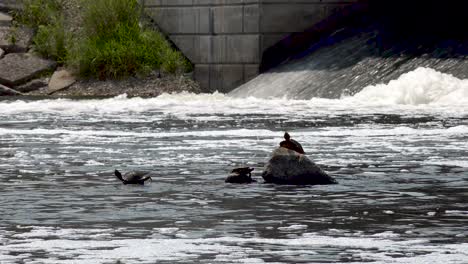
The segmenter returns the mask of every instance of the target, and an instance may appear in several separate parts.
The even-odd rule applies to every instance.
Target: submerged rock
[[[271,159],[268,162],[262,175],[266,183],[268,183],[298,185],[312,185],[337,184],[336,180],[332,178],[306,156],[295,151],[283,147],[279,147],[273,151]]]

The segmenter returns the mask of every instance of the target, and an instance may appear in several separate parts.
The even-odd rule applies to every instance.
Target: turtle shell
[[[116,169],[114,173],[117,178],[119,178],[123,183],[124,184],[140,184],[142,185],[148,180],[152,181],[151,175],[154,173],[147,171],[132,171],[128,172],[123,175],[117,170]]]
[[[297,152],[301,154],[305,154],[304,149],[303,151],[302,145],[298,142],[292,139],[290,139],[280,142],[280,146]]]

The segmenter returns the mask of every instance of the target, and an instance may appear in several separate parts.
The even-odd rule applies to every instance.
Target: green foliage
[[[61,0],[23,0],[23,7],[21,11],[15,14],[15,20],[24,25],[31,27],[35,29],[42,25],[47,25],[53,23],[58,16],[61,10]]]
[[[16,27],[12,27],[10,30],[10,31],[8,35],[8,42],[14,45],[17,43],[18,39],[18,31],[17,33],[18,28]]]
[[[174,50],[168,42],[160,33],[147,29],[142,29],[139,24],[140,16],[140,9],[136,0],[107,0],[95,1],[87,0],[84,16],[83,30],[84,36],[78,47],[70,58],[70,64],[75,65],[82,76],[96,77],[102,79],[123,77],[140,73],[147,73],[153,69],[158,68],[170,73],[187,71],[189,63],[180,52]]]
[[[65,21],[62,14],[62,5],[65,0],[24,0],[23,11],[16,16],[16,20],[35,29],[37,33],[33,40],[35,50],[42,55],[56,60],[60,63],[64,63],[76,69],[79,74],[85,77],[95,77],[100,79],[119,78],[137,74],[144,74],[156,69],[160,69],[165,72],[172,73],[180,73],[191,70],[191,63],[179,52],[174,49],[161,33],[140,26],[141,14],[141,8],[136,0],[82,0],[83,13],[79,15],[83,18],[81,32],[72,36],[65,27]]]
[[[62,63],[66,62],[67,50],[67,46],[71,38],[70,34],[66,32],[64,25],[64,20],[61,14],[62,8],[62,0],[23,0],[23,7],[21,11],[15,14],[15,20],[19,23],[30,27],[34,29],[36,33],[33,39],[34,49],[40,54],[45,57],[56,60],[57,62]]]
[[[138,33],[138,27],[140,16],[140,10],[137,0],[84,0],[84,5],[86,8],[84,15],[84,29],[86,34],[90,36],[92,35],[96,35],[100,37],[112,37],[121,32],[118,32],[122,26],[126,26],[130,30],[135,30],[130,33]]]
[[[71,34],[65,31],[63,24],[63,20],[61,19],[54,24],[40,25],[34,38],[33,39],[34,46],[36,51],[43,56],[55,60],[61,64],[65,63],[67,59],[68,50],[68,46],[71,41]]]

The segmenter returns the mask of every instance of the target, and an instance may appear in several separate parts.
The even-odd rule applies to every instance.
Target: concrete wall
[[[141,0],[147,12],[176,45],[195,65],[195,78],[205,91],[217,91],[227,92],[244,83],[258,74],[263,52],[269,47],[290,34],[296,32],[301,32],[346,6],[360,0]]]

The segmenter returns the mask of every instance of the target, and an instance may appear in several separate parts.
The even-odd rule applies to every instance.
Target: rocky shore
[[[179,75],[161,74],[158,70],[146,76],[136,76],[118,80],[108,80],[80,79],[75,77],[73,73],[58,67],[57,62],[41,58],[35,54],[32,46],[33,30],[23,27],[13,26],[13,20],[10,12],[20,6],[14,1],[0,0],[0,96],[48,96],[71,97],[101,97],[114,96],[125,93],[129,96],[153,97],[161,94],[185,91],[196,93],[200,93],[200,86],[188,75]],[[75,2],[70,0],[70,4]]]
[[[164,93],[175,93],[185,91],[195,93],[200,93],[201,91],[199,85],[189,77],[181,75],[182,76],[170,75],[159,78],[157,72],[145,77],[132,77],[122,80],[109,80],[105,81],[93,80],[81,80],[77,81],[65,89],[50,93],[50,86],[45,86],[37,90],[29,92],[27,95],[39,96],[72,97],[111,97],[126,93],[130,97],[155,97]]]

